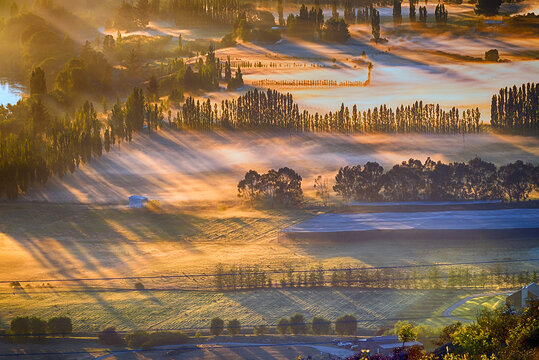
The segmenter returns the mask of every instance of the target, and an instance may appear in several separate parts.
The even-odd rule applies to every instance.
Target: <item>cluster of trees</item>
[[[113,26],[119,29],[131,31],[140,28],[145,28],[151,19],[159,19],[174,20],[176,24],[191,25],[231,24],[241,11],[241,1],[237,0],[191,0],[187,1],[173,0],[138,0],[134,3],[123,0],[119,6],[113,19]]]
[[[539,132],[539,89],[536,83],[522,84],[518,89],[516,86],[500,89],[498,94],[493,95],[491,105],[491,125],[495,128],[512,131],[523,134],[533,134]]]
[[[476,4],[475,11],[478,14],[488,16],[492,16],[497,15],[502,2],[502,0],[478,0]]]
[[[475,200],[498,199],[506,198],[510,201],[518,201],[526,200],[532,190],[539,187],[539,167],[519,160],[498,168],[493,164],[476,157],[467,163],[454,163],[446,164],[440,161],[434,162],[429,158],[423,163],[419,160],[410,159],[394,166],[387,173],[377,162],[369,162],[364,165],[342,167],[336,176],[333,190],[347,200],[368,201],[460,200]]]
[[[310,333],[317,335],[327,335],[332,333],[332,321],[322,317],[313,317],[312,322],[307,322],[303,314],[297,313],[288,318],[281,318],[277,323],[275,327],[278,333],[282,335],[292,334],[299,335]],[[218,317],[214,317],[210,323],[210,334],[216,336],[222,335],[226,329],[228,335],[234,336],[240,334],[241,330],[241,325],[238,319],[234,319],[226,322]],[[344,315],[335,320],[335,333],[342,335],[356,335],[357,331],[357,319],[352,315]],[[254,334],[261,335],[260,330],[263,326],[264,331],[269,330],[266,325],[254,326]]]
[[[281,39],[281,35],[279,30],[273,28],[275,24],[275,18],[270,12],[264,11],[260,11],[252,16],[248,16],[246,12],[242,12],[233,25],[234,31],[232,35],[244,41],[255,41],[267,43],[273,43]]]
[[[0,197],[16,198],[20,192],[25,192],[32,183],[45,183],[51,175],[62,177],[68,172],[74,172],[80,163],[88,163],[94,158],[101,156],[104,150],[108,152],[112,146],[118,142],[131,140],[133,132],[142,131],[145,123],[149,131],[160,127],[163,119],[160,108],[147,102],[141,89],[135,88],[124,106],[118,101],[113,107],[107,122],[104,124],[97,119],[97,113],[92,103],[87,101],[71,116],[60,118],[51,116],[45,102],[46,98],[39,94],[44,91],[41,80],[43,71],[36,69],[33,73],[32,88],[34,95],[28,99],[19,101],[16,105],[0,106]]]
[[[223,62],[216,57],[214,44],[210,44],[205,59],[200,56],[193,66],[185,63],[183,59],[176,59],[171,61],[167,70],[168,75],[164,76],[162,80],[158,82],[158,88],[170,92],[173,101],[183,100],[184,91],[195,91],[199,90],[212,91],[219,89],[220,82],[223,81],[227,83],[227,89],[232,90],[240,88],[244,85],[242,72],[239,65],[234,75],[231,63],[230,58]],[[184,113],[190,109],[190,103],[195,100],[191,98],[186,101]]]
[[[442,3],[440,3],[436,6],[435,11],[435,19],[436,23],[441,24],[446,24],[447,22],[448,16],[448,12],[445,8],[445,5]]]
[[[208,100],[207,106],[191,98],[186,100],[181,116],[176,119],[177,126],[198,129],[224,128],[247,129],[277,129],[301,131],[341,132],[354,133],[358,132],[454,134],[463,133],[476,133],[480,131],[480,113],[478,109],[470,109],[460,112],[456,107],[448,111],[441,109],[439,105],[425,104],[421,101],[407,106],[402,105],[394,109],[383,105],[362,112],[358,110],[355,104],[351,110],[342,104],[339,111],[322,114],[312,114],[305,110],[301,112],[290,93],[284,94],[269,89],[265,92],[256,89],[250,91],[234,100],[223,100],[220,107],[216,106],[212,107]]]
[[[324,17],[322,9],[319,6],[313,7],[309,10],[303,3],[298,15],[289,14],[286,24],[287,24],[287,34],[293,36],[311,40],[315,39],[317,37],[326,41],[333,42],[345,42],[351,37],[345,19],[339,18],[338,13],[334,10],[334,14],[331,18],[324,22]]]
[[[486,359],[530,360],[536,358],[538,345],[539,301],[535,299],[531,301],[528,307],[518,311],[506,305],[493,310],[484,309],[478,314],[475,322],[468,324],[457,323],[446,326],[442,331],[436,344],[440,346],[433,354],[451,360]],[[423,358],[427,360],[435,357],[433,356]]]
[[[263,175],[253,170],[248,171],[243,179],[238,183],[238,197],[248,202],[252,205],[261,200],[266,201],[272,208],[276,205],[287,207],[293,206],[299,204],[303,199],[303,192],[301,187],[302,177],[293,170],[287,167],[276,170],[272,169]]]
[[[6,333],[8,340],[12,342],[25,342],[31,340],[41,340],[49,336],[66,336],[72,334],[72,320],[68,317],[53,317],[48,320],[44,320],[37,317],[19,316],[12,319],[10,323],[10,328]]]

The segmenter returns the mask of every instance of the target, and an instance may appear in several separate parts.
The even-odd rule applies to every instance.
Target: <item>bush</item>
[[[491,61],[495,62],[499,61],[499,54],[497,49],[491,49],[485,52],[485,60],[487,61]]]
[[[29,319],[30,331],[33,336],[43,337],[46,336],[47,330],[47,323],[46,321],[36,317],[30,317]]]
[[[47,328],[49,333],[55,335],[60,335],[65,336],[72,333],[72,320],[68,317],[54,317],[49,319],[47,323]]]
[[[140,282],[136,282],[134,286],[136,290],[144,290],[145,288],[145,286]]]
[[[121,345],[124,343],[124,339],[117,333],[115,327],[109,327],[99,332],[98,336],[98,340],[101,344],[106,345]]]
[[[235,319],[233,320],[228,321],[227,326],[227,330],[230,335],[236,335],[240,333],[241,327],[239,320]]]
[[[178,345],[183,344],[187,342],[189,338],[188,336],[182,333],[178,332],[158,332],[150,333],[143,331],[134,331],[136,332],[126,335],[125,340],[128,346],[132,348],[138,348],[147,349],[158,346],[169,345]]]
[[[335,325],[335,329],[338,334],[342,336],[343,335],[356,335],[357,331],[357,319],[352,315],[343,315],[336,320]]]
[[[30,322],[30,318],[28,317],[22,317],[18,316],[20,317],[16,317],[11,321],[10,326],[10,330],[13,335],[30,335],[31,331]]]
[[[212,319],[210,325],[210,333],[215,336],[216,336],[220,335],[223,331],[224,327],[224,321],[221,319],[217,317],[216,317]]]
[[[331,322],[328,320],[322,317],[314,317],[312,320],[312,325],[311,323],[312,330],[315,335],[326,335],[330,333],[331,327]]]
[[[300,334],[304,334],[307,332],[307,328],[305,320],[305,317],[301,314],[297,313],[290,318],[290,326],[291,332],[295,335]]]
[[[10,287],[14,289],[22,289],[22,287],[19,281],[12,281],[14,282],[10,282]]]
[[[286,318],[281,318],[278,322],[276,327],[279,334],[284,335],[288,333],[289,331],[290,323],[288,319]]]
[[[259,325],[254,327],[254,331],[253,331],[255,335],[259,336],[264,335],[267,331],[267,327],[264,325]]]

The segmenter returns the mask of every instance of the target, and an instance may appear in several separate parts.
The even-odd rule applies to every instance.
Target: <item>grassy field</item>
[[[475,298],[468,301],[460,306],[452,312],[453,316],[460,318],[473,320],[479,312],[485,309],[488,310],[493,310],[499,307],[504,305],[506,300],[507,295],[496,295],[494,296],[488,296]]]
[[[309,320],[314,316],[322,316],[334,320],[341,315],[350,313],[356,316],[363,333],[371,333],[385,326],[391,326],[398,319],[408,319],[414,323],[441,324],[443,319],[439,319],[441,311],[454,303],[468,292],[453,290],[405,290],[383,289],[372,290],[352,289],[274,289],[254,291],[229,292],[183,291],[135,291],[65,292],[63,288],[50,290],[34,289],[26,290],[24,294],[0,294],[0,318],[4,327],[12,316],[19,314],[35,315],[46,319],[54,316],[65,315],[72,317],[76,331],[98,331],[108,326],[114,326],[121,330],[148,329],[181,329],[185,331],[193,331],[199,328],[207,330],[211,318],[218,316],[226,320],[237,318],[246,327],[262,324],[274,325],[282,317],[288,317],[299,311]]]
[[[228,293],[170,290],[171,287],[197,286],[196,279],[165,279],[141,280],[147,288],[162,288],[161,291],[133,291],[136,279],[107,281],[88,281],[80,278],[172,275],[212,273],[217,263],[275,269],[291,264],[298,268],[307,268],[320,263],[326,268],[345,265],[374,266],[508,259],[537,258],[538,250],[536,238],[491,239],[487,237],[450,239],[438,242],[427,239],[334,239],[316,240],[305,238],[293,240],[278,233],[281,229],[314,216],[317,209],[293,210],[254,210],[221,206],[201,208],[169,208],[154,211],[128,209],[118,206],[30,203],[0,204],[0,245],[3,251],[0,266],[0,281],[44,279],[43,283],[23,283],[24,290],[11,291],[7,283],[0,284],[0,326],[5,327],[16,315],[38,315],[44,317],[65,314],[73,317],[78,330],[96,330],[109,324],[123,329],[205,327],[212,316],[240,319],[244,324],[274,323],[278,318],[302,311],[309,318],[315,315],[323,315],[333,319],[344,313],[353,313],[365,321],[362,326],[373,331],[384,326],[390,326],[395,320],[366,322],[371,319],[411,318],[420,323],[434,327],[445,324],[445,320],[439,318],[443,310],[471,291],[436,290],[286,289],[277,289]],[[46,280],[76,278],[70,282],[51,282],[52,287],[42,287]],[[530,269],[535,265],[525,263],[516,266]],[[99,291],[85,292],[89,287],[97,287]],[[120,290],[102,290],[106,287]]]

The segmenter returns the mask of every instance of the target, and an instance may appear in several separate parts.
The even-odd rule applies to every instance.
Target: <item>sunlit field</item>
[[[312,194],[314,178],[320,175],[332,180],[341,166],[363,164],[369,161],[376,161],[388,169],[395,164],[413,158],[424,161],[428,156],[437,161],[467,161],[477,156],[501,166],[516,159],[536,163],[539,152],[539,140],[535,137],[524,137],[487,134],[458,136],[392,135],[345,135],[321,133],[267,132],[259,133],[233,132],[200,133],[177,131],[138,136],[132,143],[118,145],[106,156],[81,167],[73,174],[68,174],[61,179],[53,178],[43,186],[37,185],[20,198],[33,201],[127,204],[128,196],[138,194],[165,203],[177,203],[182,202],[181,206],[212,201],[232,201],[237,204],[237,183],[246,172],[252,169],[261,172],[286,166],[296,170],[303,177],[304,191]]]
[[[429,352],[457,354],[450,360],[500,359],[537,360],[537,302],[523,296],[523,306],[506,302],[508,295],[539,279],[539,36],[539,8],[537,0],[457,2],[343,0],[306,2],[231,0],[106,0],[18,0],[0,2],[0,338],[0,359],[262,359],[360,359],[356,353],[376,342],[358,341],[359,337],[396,336],[370,353],[387,352],[375,360],[397,360],[417,352],[416,360],[433,360]]]

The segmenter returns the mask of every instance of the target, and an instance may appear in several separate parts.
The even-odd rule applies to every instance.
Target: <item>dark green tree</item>
[[[352,315],[344,315],[340,317],[335,321],[335,330],[338,334],[342,336],[345,335],[356,335],[357,331],[357,319]]]
[[[476,4],[475,11],[476,13],[480,15],[491,16],[497,15],[502,2],[502,0],[478,0]]]
[[[301,334],[305,334],[307,331],[307,327],[306,323],[305,318],[302,314],[297,313],[290,317],[290,327],[292,334],[296,335]]]
[[[218,317],[216,317],[212,319],[210,323],[210,333],[215,336],[217,336],[221,334],[223,332],[224,328],[224,321]]]
[[[46,82],[45,73],[42,68],[38,67],[32,71],[30,82],[30,94],[33,95],[42,95],[47,94],[47,87]]]

